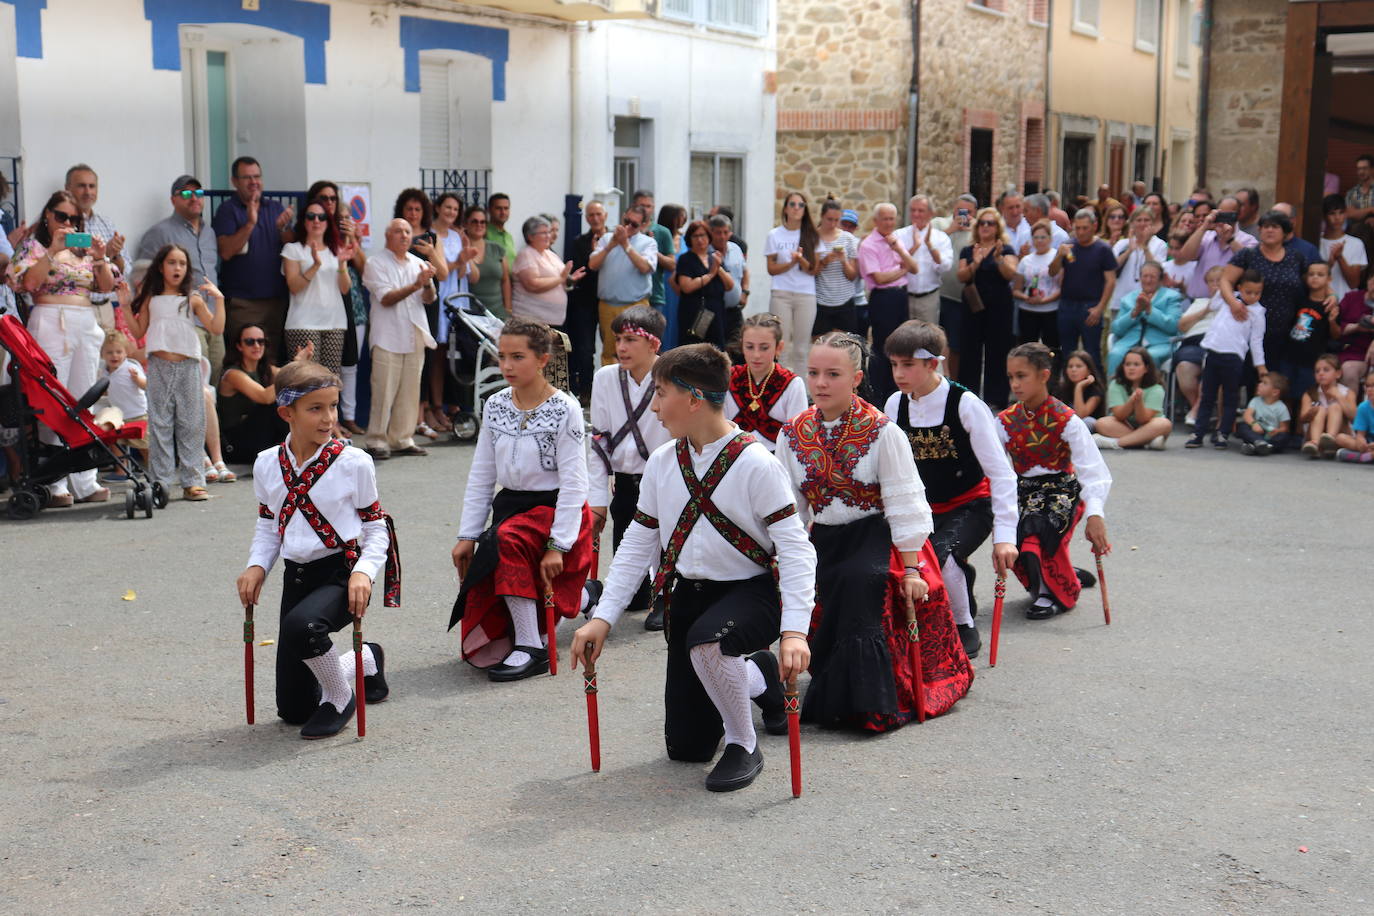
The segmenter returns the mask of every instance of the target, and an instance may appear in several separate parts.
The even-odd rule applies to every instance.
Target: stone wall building
[[[902,202],[915,188],[934,196],[937,208],[947,208],[958,194],[976,186],[981,202],[1008,185],[1043,180],[1045,23],[1047,0],[923,0],[907,4],[886,0],[837,3],[826,0],[778,0],[777,201],[790,189],[801,189],[814,204],[832,195],[858,210],[866,222],[870,206],[886,200]],[[918,61],[916,80],[912,79],[913,59]]]

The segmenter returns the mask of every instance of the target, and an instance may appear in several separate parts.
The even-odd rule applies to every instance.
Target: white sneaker
[[[1147,447],[1154,450],[1165,450],[1167,441],[1167,436],[1161,435],[1152,440]]]
[[[1185,425],[1191,428],[1196,426],[1196,413],[1188,413],[1185,418]]]
[[[1122,449],[1118,440],[1099,433],[1093,433],[1093,441],[1102,449]]]

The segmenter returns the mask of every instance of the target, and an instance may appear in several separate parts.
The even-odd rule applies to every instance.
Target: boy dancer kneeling
[[[341,382],[329,369],[315,362],[294,361],[275,374],[278,413],[291,429],[284,444],[260,452],[254,464],[254,489],[260,505],[248,567],[238,578],[237,587],[242,604],[258,603],[264,579],[280,554],[285,563],[276,664],[276,699],[279,718],[302,727],[301,736],[307,739],[330,737],[343,729],[355,712],[353,653],[336,656],[329,636],[366,612],[375,578],[385,563],[385,607],[399,607],[400,577],[398,549],[391,520],[379,507],[373,460],[364,452],[333,439]],[[363,652],[366,698],[369,704],[383,701],[389,692],[384,676],[384,657],[381,646],[367,642]]]
[[[761,705],[769,732],[786,731],[780,682],[808,668],[810,656],[806,634],[815,599],[816,560],[783,469],[767,450],[725,418],[723,408],[731,366],[725,354],[705,343],[676,348],[654,363],[655,412],[676,440],[656,449],[646,464],[636,512],[612,564],[604,593],[593,618],[576,632],[571,648],[575,664],[589,644],[595,660],[649,565],[659,565],[654,587],[667,595],[667,673],[665,689],[665,738],[670,759],[709,762],[724,734],[726,749],[705,783],[711,791],[730,791],[748,786],[763,768],[750,708],[751,696]],[[766,649],[781,631],[781,666]],[[778,575],[776,583],[771,568],[775,553]]]

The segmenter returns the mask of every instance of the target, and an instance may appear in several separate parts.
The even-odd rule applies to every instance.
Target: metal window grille
[[[420,187],[433,199],[446,192],[456,193],[468,205],[480,205],[485,206],[490,192],[491,169],[447,169],[421,168],[420,173]]]

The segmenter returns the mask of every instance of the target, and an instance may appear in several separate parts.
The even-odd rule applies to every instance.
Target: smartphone
[[[970,209],[962,208],[957,211],[957,215],[961,218],[967,219],[970,214]]]
[[[1238,213],[1231,211],[1220,211],[1216,213],[1215,222],[1230,224],[1234,225],[1238,223]]]
[[[67,248],[90,248],[93,242],[92,235],[86,232],[68,232],[64,238],[64,243]]]

